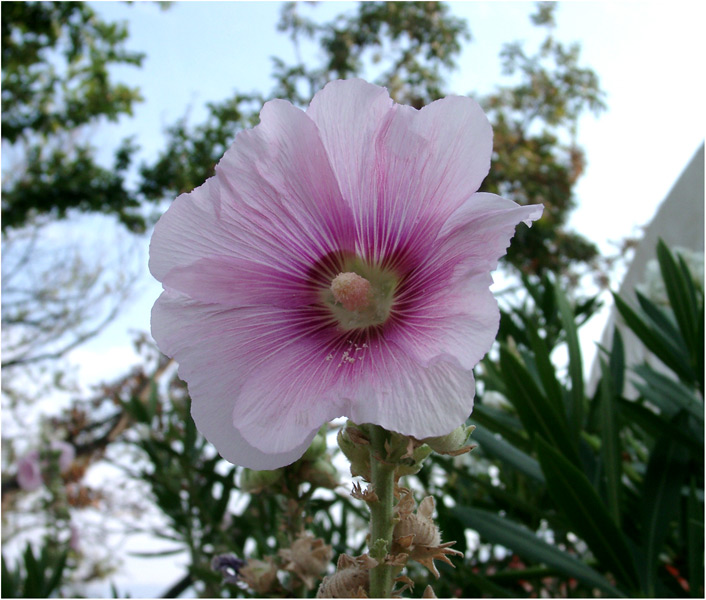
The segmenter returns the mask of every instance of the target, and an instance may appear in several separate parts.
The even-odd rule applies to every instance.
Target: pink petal
[[[475,275],[447,288],[434,291],[430,288],[428,293],[395,314],[400,326],[391,328],[386,337],[399,346],[423,365],[427,366],[437,360],[441,359],[453,362],[463,369],[471,370],[488,351],[496,337],[499,323],[499,312],[495,298],[489,289],[492,279],[488,273]]]
[[[216,448],[222,457],[235,464],[258,470],[271,470],[290,464],[299,459],[309,446],[320,425],[299,440],[297,445],[287,451],[277,452],[268,445],[265,451],[257,448],[248,442],[233,424],[233,405],[225,399],[218,401],[214,399],[209,400],[200,398],[192,403],[192,416],[199,430]],[[277,437],[272,435],[274,428],[270,427],[268,438]]]
[[[235,404],[234,423],[248,443],[265,451],[282,451],[300,440],[305,433],[316,431],[321,424],[339,416],[348,416],[358,423],[376,423],[404,434],[425,437],[446,434],[464,421],[472,411],[474,384],[472,372],[441,360],[425,367],[413,359],[402,349],[381,336],[362,344],[351,344],[347,339],[322,338],[316,343],[309,337],[306,344],[294,344],[282,348],[247,379]]]
[[[495,338],[499,321],[498,305],[489,290],[492,280],[489,273],[496,268],[499,258],[504,255],[519,222],[529,224],[541,216],[542,206],[520,206],[513,202],[491,194],[477,193],[452,214],[442,229],[439,238],[432,246],[422,268],[410,280],[397,299],[400,324],[388,333],[388,338],[403,347],[420,362],[427,364],[443,354],[453,358],[461,367],[470,369],[486,354]]]
[[[492,132],[486,116],[474,100],[464,97],[450,97],[434,102],[418,112],[410,107],[394,105],[382,89],[360,80],[332,82],[315,96],[307,113],[316,121],[345,199],[353,206],[362,251],[373,261],[382,260],[402,245],[422,243],[435,234],[448,215],[477,190],[489,169],[492,146]]]
[[[371,356],[365,374],[351,391],[351,410],[348,416],[357,423],[374,423],[390,430],[420,438],[447,434],[465,421],[472,411],[475,384],[472,371],[461,368],[452,362],[441,359],[426,366],[413,359],[405,350],[393,343],[385,340],[375,355]]]
[[[43,479],[41,471],[39,456],[39,452],[35,450],[28,453],[18,460],[18,468],[17,477],[18,485],[23,489],[27,491],[32,491],[37,489],[43,485]]]
[[[318,296],[307,279],[298,274],[278,271],[269,266],[231,257],[218,256],[200,259],[186,266],[173,268],[165,276],[163,282],[166,287],[183,293],[194,299],[207,303],[215,303],[232,307],[257,305],[261,304],[289,308],[310,304],[318,301]]]
[[[168,289],[161,295],[152,311],[152,333],[161,350],[179,362],[179,376],[187,382],[192,399],[192,413],[198,427],[224,457],[238,464],[255,468],[273,468],[286,464],[278,461],[291,457],[290,463],[300,456],[323,422],[336,416],[323,405],[313,406],[317,398],[300,396],[294,400],[281,396],[278,386],[295,380],[302,367],[292,360],[317,357],[315,350],[319,349],[320,363],[325,364],[325,354],[316,335],[314,319],[300,310],[288,310],[270,306],[229,308],[200,302]],[[271,419],[257,423],[257,415],[271,414]],[[267,436],[255,436],[258,427],[266,427]],[[283,366],[281,357],[287,357]]]
[[[314,263],[331,252],[355,249],[355,230],[349,207],[342,201],[339,189],[314,124],[306,114],[285,101],[270,101],[262,108],[260,125],[251,130],[241,132],[216,168],[216,175],[191,193],[181,195],[157,223],[150,247],[150,268],[154,276],[162,282],[171,269],[186,267],[201,259],[227,257],[267,267],[287,275],[294,273],[304,276]]]
[[[433,252],[442,261],[454,256],[469,272],[488,272],[496,269],[499,258],[504,256],[509,246],[517,225],[521,222],[528,226],[541,217],[543,210],[543,205],[521,206],[512,201],[493,194],[485,193],[477,193],[471,197],[451,215],[440,232],[439,237],[441,248]]]

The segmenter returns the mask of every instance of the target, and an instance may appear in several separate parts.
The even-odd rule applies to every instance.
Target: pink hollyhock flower
[[[44,482],[43,471],[47,466],[47,462],[46,458],[42,459],[39,450],[32,450],[18,460],[18,471],[17,475],[18,485],[23,489],[27,491],[31,491],[39,488]],[[74,446],[67,442],[54,440],[50,442],[49,448],[50,452],[58,454],[57,459],[60,472],[65,472],[69,469],[75,458],[75,450]]]
[[[476,102],[466,97],[447,97],[418,110],[393,103],[385,89],[359,80],[332,82],[316,95],[305,112],[280,99],[265,103],[256,128],[240,132],[215,169],[215,175],[194,191],[179,196],[158,222],[150,245],[150,270],[165,288],[152,311],[152,333],[162,351],[175,358],[192,397],[192,414],[198,427],[228,461],[256,469],[274,469],[300,458],[323,422],[342,416],[420,438],[447,434],[467,418],[473,407],[474,383],[472,369],[489,349],[497,332],[500,311],[489,289],[492,272],[521,220],[528,224],[541,216],[542,206],[522,207],[495,195],[476,192],[489,170],[492,147],[492,127]]]
[[[43,483],[40,461],[39,450],[32,450],[18,460],[17,482],[20,487],[27,491],[32,491],[38,489]]]

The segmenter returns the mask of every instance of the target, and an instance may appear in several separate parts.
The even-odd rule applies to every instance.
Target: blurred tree
[[[302,3],[285,4],[278,27],[294,42],[294,63],[274,58],[274,89],[268,94],[234,94],[232,98],[208,105],[210,116],[195,127],[184,119],[168,129],[165,150],[141,168],[137,190],[128,191],[124,179],[136,146],[128,140],[117,151],[112,169],[98,166],[91,144],[75,142],[76,132],[87,125],[129,114],[138,91],[109,82],[109,64],[140,64],[141,56],[124,50],[125,28],[100,22],[89,5],[68,3],[3,3],[3,140],[19,158],[3,180],[3,221],[4,243],[38,217],[62,218],[76,211],[108,213],[135,232],[149,224],[144,211],[148,203],[170,199],[203,183],[239,130],[254,125],[263,102],[272,97],[286,98],[302,107],[331,78],[361,76],[387,87],[395,100],[419,108],[449,93],[444,83],[470,35],[466,23],[452,15],[448,5],[436,2],[366,2],[326,24],[301,15]],[[160,385],[153,385],[146,371],[126,378],[126,385],[107,388],[93,404],[76,405],[64,422],[56,424],[77,447],[84,466],[102,457],[108,446],[124,440],[141,450],[148,464],[131,463],[130,477],[143,479],[170,527],[157,533],[174,544],[165,554],[188,550],[191,562],[185,575],[166,595],[177,595],[190,588],[203,595],[255,595],[234,584],[222,585],[219,574],[211,571],[208,562],[220,552],[235,551],[265,560],[287,546],[295,529],[289,517],[299,518],[304,504],[311,529],[340,553],[350,549],[362,517],[346,493],[314,496],[313,460],[303,459],[286,471],[268,493],[250,495],[234,486],[234,469],[219,459],[196,431],[188,411],[188,393],[163,361],[154,376]],[[523,203],[545,203],[545,217],[530,230],[520,232],[522,252],[509,255],[511,263],[528,273],[565,273],[595,257],[595,247],[565,227],[575,201],[574,186],[583,169],[584,157],[575,140],[577,121],[586,110],[601,110],[601,93],[594,72],[580,67],[578,46],[564,46],[553,37],[555,4],[540,4],[532,20],[548,32],[537,53],[528,55],[520,44],[509,44],[503,52],[503,66],[512,83],[479,100],[488,112],[495,131],[494,166],[484,188]],[[439,463],[448,473],[447,488],[434,491],[497,508],[500,502],[510,517],[536,528],[548,513],[558,532],[567,519],[550,507],[546,491],[535,487],[544,480],[527,432],[516,416],[479,409],[477,416],[496,427],[530,459],[501,446],[527,473],[507,470],[502,481],[508,492],[493,484],[488,473],[473,478],[459,463]],[[33,279],[51,284],[36,291],[40,296],[8,303],[19,311],[14,317],[3,308],[3,322],[22,322],[15,341],[35,322],[47,329],[39,313],[64,315],[49,302],[27,311],[48,288],[66,289],[67,281],[37,265]],[[498,580],[478,577],[468,567],[441,581],[448,596],[463,590],[492,593]],[[576,322],[558,317],[551,288],[543,297],[551,305],[541,322],[546,346],[554,348]],[[525,361],[538,340],[517,335],[506,313],[502,324],[508,346],[517,339]],[[446,530],[464,530],[468,525],[439,501],[438,509]],[[529,357],[527,381],[550,377],[548,362]],[[70,342],[53,351],[38,350],[8,358],[18,365],[72,346]],[[308,43],[321,51],[318,65],[302,58],[302,46]],[[80,338],[79,321],[62,316],[63,323]],[[496,360],[487,360],[485,382],[492,382]],[[593,308],[587,303],[574,311],[580,322]],[[602,579],[588,579],[584,591],[594,590],[596,581],[611,591]],[[19,271],[32,259],[17,252]],[[73,292],[79,300],[90,297],[79,285]],[[562,382],[561,402],[570,397]],[[22,579],[19,566],[11,581]],[[567,580],[574,571],[557,572]],[[523,593],[511,582],[512,593]],[[529,296],[537,288],[527,283]]]
[[[89,142],[81,140],[81,130],[107,119],[115,122],[122,114],[131,114],[133,105],[141,97],[136,89],[111,81],[108,70],[113,64],[140,65],[144,55],[126,50],[123,46],[128,34],[125,25],[103,22],[88,4],[69,2],[10,2],[2,4],[2,137],[6,160],[3,170],[2,199],[2,230],[20,227],[37,215],[64,218],[70,209],[113,214],[131,230],[144,230],[144,219],[138,214],[139,202],[125,188],[124,175],[135,147],[128,139],[116,150],[113,165],[109,168],[102,167],[95,161],[95,150]]]
[[[493,125],[494,133],[494,154],[492,168],[481,190],[496,193],[522,204],[542,203],[545,208],[542,219],[535,223],[531,229],[518,228],[515,241],[509,249],[507,260],[526,273],[568,273],[572,264],[587,263],[597,258],[597,248],[587,238],[566,229],[567,220],[576,203],[574,187],[585,167],[585,155],[576,138],[578,120],[588,109],[598,114],[604,107],[597,75],[590,69],[579,66],[580,48],[578,44],[565,45],[554,38],[556,3],[538,3],[536,12],[531,18],[534,24],[547,28],[546,37],[536,54],[528,55],[519,42],[505,44],[501,54],[504,74],[520,80],[515,85],[498,87],[497,91],[481,99]]]
[[[325,24],[301,14],[302,3],[285,3],[277,29],[288,34],[295,48],[293,65],[280,58],[273,58],[275,86],[268,97],[238,95],[220,104],[210,104],[211,115],[205,124],[190,128],[184,120],[168,130],[167,148],[156,162],[142,167],[142,192],[151,200],[173,197],[198,185],[208,176],[237,131],[256,122],[255,112],[266,98],[285,98],[300,106],[306,106],[315,92],[332,79],[361,76],[387,87],[394,100],[419,108],[450,93],[444,82],[450,70],[456,68],[463,41],[471,40],[466,22],[452,15],[447,4],[436,2],[363,2],[353,14],[344,14]],[[598,114],[604,107],[597,75],[590,69],[579,66],[579,44],[566,46],[554,38],[556,3],[539,3],[531,22],[548,30],[537,53],[529,56],[518,42],[507,44],[502,51],[503,72],[515,82],[478,99],[487,111],[495,132],[493,166],[481,190],[500,194],[522,204],[542,203],[545,207],[544,217],[530,229],[520,228],[518,240],[506,259],[525,273],[551,272],[574,275],[597,257],[596,247],[584,237],[567,229],[568,216],[577,203],[573,189],[585,166],[585,156],[576,139],[578,120],[588,109]],[[318,66],[302,57],[301,48],[304,43],[314,44],[323,56]]]
[[[135,273],[129,275],[125,256],[120,257],[122,268],[107,269],[107,248],[94,248],[90,256],[80,247],[62,241],[57,244],[48,233],[52,221],[66,217],[72,211],[111,213],[132,230],[144,230],[145,220],[137,213],[140,203],[127,191],[124,179],[135,146],[126,139],[115,152],[115,162],[109,169],[97,164],[95,148],[86,140],[86,130],[105,120],[116,121],[121,115],[131,114],[133,104],[141,99],[137,90],[110,80],[109,67],[121,64],[140,66],[142,55],[123,48],[128,34],[125,26],[102,21],[88,4],[67,2],[15,2],[2,4],[2,135],[4,156],[2,181],[3,343],[3,393],[28,399],[16,390],[17,378],[7,377],[9,367],[27,366],[56,359],[96,334],[113,318],[124,301]]]

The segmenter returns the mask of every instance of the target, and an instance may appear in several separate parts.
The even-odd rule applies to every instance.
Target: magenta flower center
[[[392,311],[399,278],[390,270],[372,266],[357,257],[346,261],[341,272],[332,279],[329,288],[323,291],[322,301],[335,318],[340,328],[346,331],[381,325],[387,321]]]

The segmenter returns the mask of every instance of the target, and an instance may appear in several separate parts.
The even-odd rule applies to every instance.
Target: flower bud
[[[349,461],[351,474],[353,476],[362,476],[366,481],[370,481],[370,462],[369,445],[363,443],[363,439],[362,432],[349,420],[346,425],[339,433],[337,437],[337,441],[340,448]]]
[[[282,478],[284,471],[282,468],[274,470],[260,470],[260,471],[244,468],[241,472],[239,482],[239,486],[242,491],[248,493],[259,493],[278,482]]]
[[[422,441],[439,454],[454,455],[462,454],[471,450],[472,446],[465,444],[476,426],[471,426],[467,427],[463,425],[446,435],[442,436],[426,438]]]
[[[302,476],[306,481],[310,482],[313,487],[319,487],[333,489],[339,485],[338,471],[327,457],[323,457],[305,466],[302,471]]]
[[[238,582],[241,569],[246,565],[246,561],[239,559],[233,554],[223,554],[214,556],[211,563],[211,568],[222,575],[225,582],[230,583],[234,583]]]
[[[424,444],[414,449],[411,457],[402,459],[396,467],[396,475],[401,476],[417,474],[421,469],[423,465],[423,461],[431,454],[432,449],[428,444]]]
[[[323,426],[313,439],[311,444],[300,460],[305,461],[314,461],[325,453],[327,449],[326,434],[326,426]]]

